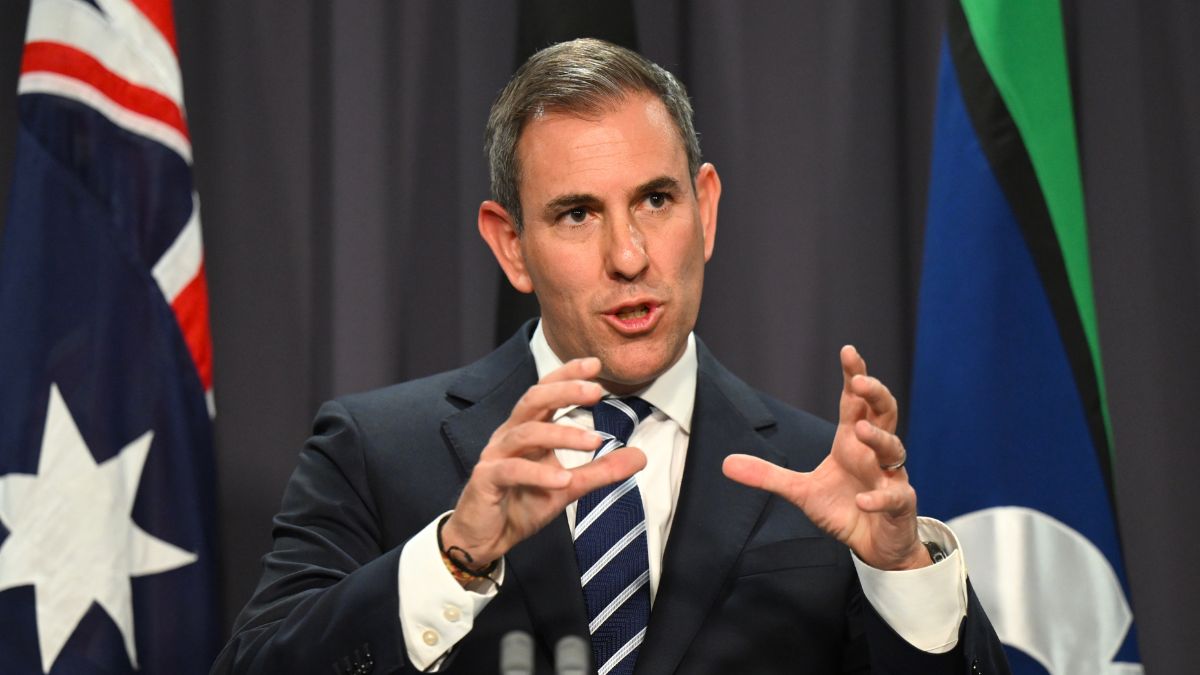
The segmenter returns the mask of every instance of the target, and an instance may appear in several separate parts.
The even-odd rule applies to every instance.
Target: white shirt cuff
[[[871,567],[854,555],[853,559],[865,597],[885,621],[902,637],[916,648],[933,653],[943,653],[952,650],[957,644],[960,625],[966,614],[967,603],[965,562],[956,536],[946,525],[934,519],[921,517],[918,521],[918,536],[923,541],[936,543],[948,554],[945,560],[927,567],[902,571],[884,571]]]
[[[448,513],[441,515],[409,540],[402,548],[398,568],[399,614],[408,659],[418,670],[435,673],[441,661],[458,642],[471,631],[474,619],[499,591],[496,585],[483,579],[473,590],[464,589],[453,577],[443,563],[437,542],[437,525]],[[502,559],[492,577],[502,584],[504,573],[504,563]]]

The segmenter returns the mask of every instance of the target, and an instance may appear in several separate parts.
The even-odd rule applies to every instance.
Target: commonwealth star
[[[125,446],[119,454],[97,465],[56,385],[51,385],[37,475],[11,474],[0,476],[0,520],[11,533],[0,547],[0,591],[29,584],[35,587],[36,619],[43,670],[48,673],[66,643],[93,602],[104,609],[120,630],[131,664],[137,666],[130,578],[164,572],[196,562],[198,556],[147,534],[131,520],[133,504],[154,433],[149,430]]]

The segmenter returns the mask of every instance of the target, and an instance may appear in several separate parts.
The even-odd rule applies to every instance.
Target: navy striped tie
[[[599,675],[625,675],[633,672],[639,647],[643,641],[650,613],[649,574],[645,516],[641,497],[634,476],[621,483],[599,488],[579,499],[576,513],[575,548],[588,615],[594,663]],[[605,399],[592,408],[595,429],[608,439],[596,452],[595,459],[626,445],[635,425],[651,413],[651,406],[638,397],[621,399]]]

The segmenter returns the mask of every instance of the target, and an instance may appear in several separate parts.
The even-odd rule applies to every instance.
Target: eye
[[[584,227],[594,219],[595,215],[591,209],[585,205],[580,205],[565,209],[556,217],[555,222],[558,225],[565,228],[576,229]]]
[[[646,199],[647,204],[654,210],[659,210],[667,206],[670,198],[666,193],[660,192],[656,192],[648,195]]]

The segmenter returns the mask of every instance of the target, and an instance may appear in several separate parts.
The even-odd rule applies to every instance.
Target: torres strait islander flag
[[[941,67],[907,445],[913,450],[908,464],[924,513],[947,520],[962,540],[973,584],[1009,654],[1014,673],[1062,675],[1136,674],[1142,672],[1114,511],[1112,444],[1089,264],[1083,192],[1060,7],[1055,1],[965,0],[952,4]]]
[[[32,0],[19,85],[19,121],[14,178],[0,255],[0,669],[4,673],[207,673],[218,645],[214,553],[211,350],[201,236],[170,0]]]

